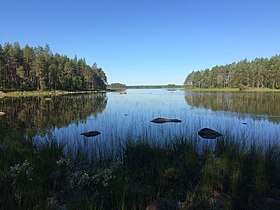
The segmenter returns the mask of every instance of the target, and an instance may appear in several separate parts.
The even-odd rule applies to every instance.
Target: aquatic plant
[[[183,137],[179,139],[172,139],[168,144],[150,144],[148,139],[129,140],[122,148],[122,152],[117,151],[118,157],[104,156],[100,159],[92,159],[92,154],[87,154],[88,150],[81,150],[78,156],[71,155],[64,150],[65,144],[59,144],[55,141],[34,144],[31,140],[16,138],[12,135],[1,140],[0,154],[2,158],[0,167],[0,209],[7,209],[124,209],[146,209],[147,205],[162,201],[176,205],[180,209],[262,209],[266,207],[274,209],[280,199],[280,149],[278,145],[260,146],[252,145],[248,146],[232,139],[226,139],[222,138],[207,145],[202,146],[196,141],[189,140]],[[106,151],[99,151],[106,155]]]

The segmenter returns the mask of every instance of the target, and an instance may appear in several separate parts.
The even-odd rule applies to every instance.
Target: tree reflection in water
[[[5,115],[0,117],[0,122],[2,133],[4,129],[8,132],[20,132],[28,134],[31,138],[34,134],[45,135],[50,130],[54,128],[60,128],[66,126],[71,123],[76,123],[84,120],[90,115],[96,116],[106,108],[107,102],[107,98],[106,93],[95,93],[93,94],[69,95],[52,97],[51,100],[47,100],[43,97],[31,97],[9,98],[0,99],[0,110],[6,113]]]
[[[280,93],[274,92],[186,92],[185,96],[185,100],[189,105],[194,107],[210,109],[216,111],[226,111],[246,114],[253,115],[257,118],[261,116],[265,116],[269,121],[280,123]]]

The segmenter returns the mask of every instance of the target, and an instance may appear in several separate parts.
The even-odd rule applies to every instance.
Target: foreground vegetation
[[[162,209],[275,209],[279,207],[280,193],[280,146],[270,146],[266,148],[259,146],[253,146],[249,148],[231,140],[218,140],[213,148],[206,147],[201,150],[198,149],[198,145],[185,139],[177,140],[163,148],[153,145],[149,145],[146,141],[129,142],[124,146],[123,150],[118,157],[111,157],[89,160],[88,155],[78,150],[76,157],[64,151],[64,146],[52,141],[41,144],[34,145],[32,141],[15,136],[2,135],[0,147],[1,162],[0,167],[0,209],[144,209],[148,206],[159,205],[166,206]]]

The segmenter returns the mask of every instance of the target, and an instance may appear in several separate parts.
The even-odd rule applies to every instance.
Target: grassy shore
[[[64,145],[60,145],[53,141],[35,145],[29,140],[9,134],[1,136],[0,149],[1,162],[0,167],[0,209],[7,209],[153,209],[157,204],[164,207],[160,209],[275,209],[279,208],[280,192],[280,146],[270,146],[266,148],[259,146],[246,147],[232,140],[221,139],[216,142],[214,148],[205,148],[199,151],[196,143],[183,138],[175,140],[164,148],[150,145],[147,140],[139,140],[135,142],[128,141],[118,157],[109,157],[95,161],[89,161],[88,155],[79,150],[75,157],[71,154],[64,154]]]
[[[241,91],[240,88],[185,88],[185,90],[190,91],[196,91],[213,92],[280,92],[280,90],[278,89],[261,88],[248,88]]]
[[[42,96],[46,97],[62,95],[76,94],[80,94],[96,92],[101,92],[106,90],[96,90],[78,91],[68,91],[60,90],[56,90],[54,91],[14,91],[8,92],[10,91],[3,93],[5,92],[0,91],[0,98],[7,97],[20,97],[37,96]]]
[[[48,91],[10,91],[6,92],[0,91],[0,98],[7,97],[20,97],[37,96],[41,96],[48,97],[60,95],[79,94],[95,92],[114,91],[120,91],[123,89],[108,89],[106,90],[98,90],[78,91],[66,91],[62,90]],[[186,88],[183,90],[192,91],[215,92],[280,92],[280,90],[275,89],[263,88],[249,88],[245,90],[240,91],[240,89],[238,88]]]
[[[240,91],[239,88],[187,88],[184,90],[191,91],[200,91],[215,92],[235,92]]]

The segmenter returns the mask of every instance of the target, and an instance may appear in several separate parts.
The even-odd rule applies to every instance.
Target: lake
[[[280,142],[280,93],[272,92],[186,92],[181,90],[149,89],[142,90],[128,89],[126,94],[121,94],[117,92],[84,94],[78,95],[54,96],[50,101],[42,97],[8,98],[0,99],[0,110],[7,114],[0,116],[1,132],[2,137],[10,133],[32,137],[36,141],[44,141],[52,139],[65,143],[67,149],[77,153],[77,148],[88,151],[94,151],[100,154],[105,151],[112,154],[122,148],[126,142],[144,139],[149,141],[153,144],[162,145],[168,144],[171,140],[182,139],[190,139],[205,144],[216,140],[205,140],[198,136],[197,132],[204,127],[213,129],[223,134],[225,139],[234,139],[249,145],[253,143],[264,145]],[[149,121],[158,117],[182,119],[182,123],[174,123],[156,124]],[[101,132],[97,137],[85,137],[79,134],[93,130]]]

